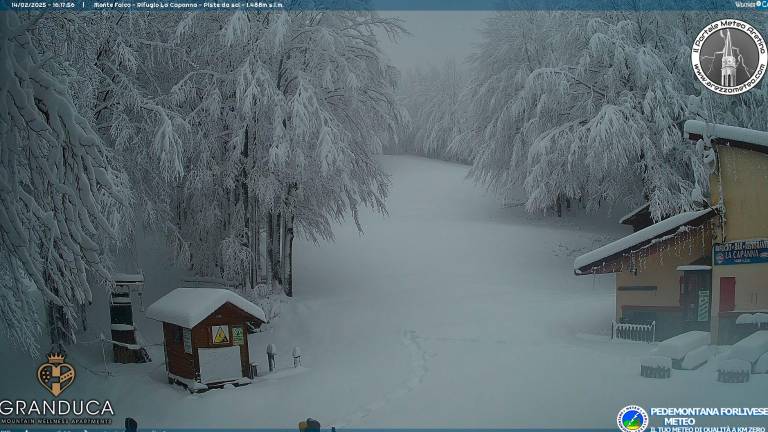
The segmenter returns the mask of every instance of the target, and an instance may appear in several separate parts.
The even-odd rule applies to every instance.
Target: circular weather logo
[[[724,19],[712,23],[699,33],[693,44],[691,57],[694,72],[699,80],[711,90],[719,94],[732,95],[743,93],[754,87],[761,79],[765,75],[768,64],[768,55],[765,40],[757,30],[747,23],[738,20]]]
[[[649,424],[649,418],[647,412],[641,407],[634,405],[629,405],[622,409],[617,416],[617,424],[620,430],[624,432],[642,432],[646,430]]]

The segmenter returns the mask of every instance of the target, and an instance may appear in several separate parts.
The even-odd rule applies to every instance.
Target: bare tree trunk
[[[281,273],[281,280],[285,282],[285,268],[287,248],[286,240],[287,240],[286,232],[287,226],[287,216],[281,218],[283,223],[279,226],[280,232],[280,238],[281,244],[280,248],[281,254],[280,253]]]
[[[277,213],[273,218],[273,225],[272,230],[273,234],[272,241],[272,263],[273,267],[272,272],[272,278],[277,284],[282,285],[281,264],[280,260],[281,246],[281,214]]]
[[[249,206],[250,204],[249,189],[247,181],[247,177],[246,164],[249,156],[248,152],[249,148],[249,130],[247,125],[244,134],[245,134],[243,146],[241,153],[241,159],[243,163],[241,171],[241,178],[240,178],[243,197],[241,197],[245,234],[242,246],[248,249],[250,248],[250,211]],[[250,264],[245,276],[244,287],[253,287],[253,269]]]
[[[558,217],[562,217],[562,200],[560,195],[558,195],[556,199],[556,209],[557,215]]]
[[[262,259],[261,250],[261,226],[262,218],[260,208],[260,203],[258,198],[256,198],[254,204],[254,239],[252,247],[252,251],[254,259],[254,266],[255,268],[254,273],[255,283],[258,284],[261,273],[261,263]]]
[[[266,269],[267,283],[269,283],[271,288],[274,288],[274,277],[273,273],[274,269],[274,255],[273,248],[274,244],[273,239],[274,235],[273,210],[268,210],[266,218],[267,231],[266,244]]]
[[[294,234],[294,215],[290,214],[285,220],[284,256],[283,263],[285,275],[284,282],[285,292],[288,297],[293,297],[293,258],[292,258]]]

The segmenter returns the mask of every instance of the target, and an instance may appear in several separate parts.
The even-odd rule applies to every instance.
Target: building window
[[[657,291],[657,286],[619,286],[617,291]]]
[[[171,330],[171,334],[173,343],[176,344],[181,344],[182,342],[182,327],[174,325]]]
[[[192,353],[192,349],[191,330],[187,328],[183,328],[182,332],[182,336],[184,348],[185,353]]]

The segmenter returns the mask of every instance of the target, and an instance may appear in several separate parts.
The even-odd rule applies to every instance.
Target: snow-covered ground
[[[609,342],[609,327],[614,311],[613,278],[574,277],[573,258],[624,233],[611,219],[594,221],[583,218],[544,218],[528,216],[520,206],[503,207],[465,178],[467,167],[413,157],[389,156],[380,160],[393,177],[388,216],[361,214],[365,235],[360,235],[351,221],[336,229],[336,241],[315,246],[302,241],[296,245],[296,298],[283,303],[282,311],[268,331],[250,337],[252,355],[266,365],[266,344],[277,344],[280,372],[247,386],[193,395],[166,382],[159,324],[139,316],[136,323],[152,349],[153,364],[109,366],[111,376],[104,376],[100,344],[84,344],[72,350],[67,360],[78,368],[77,380],[65,397],[110,398],[119,416],[133,416],[142,427],[295,427],[298,421],[312,416],[324,425],[374,427],[615,427],[615,416],[622,407],[632,402],[647,407],[706,406],[767,406],[768,375],[756,376],[747,384],[717,384],[714,361],[695,371],[675,371],[667,381],[640,378],[639,361],[651,352],[652,344]],[[45,391],[35,382],[34,371],[39,363],[3,347],[0,398],[43,397]],[[138,259],[146,274],[146,304],[176,287],[180,272],[167,265],[162,248],[153,239],[144,239]],[[83,340],[108,332],[107,310],[93,310],[92,328]],[[292,347],[301,346],[304,369],[290,369]]]

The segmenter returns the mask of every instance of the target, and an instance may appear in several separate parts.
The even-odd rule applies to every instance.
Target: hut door
[[[735,308],[735,278],[731,277],[720,277],[720,305],[719,312],[733,311]]]
[[[240,346],[229,346],[231,347],[209,348],[199,348],[198,353],[200,368],[200,374],[201,382],[205,384],[241,379],[242,375],[242,370],[240,352]]]

